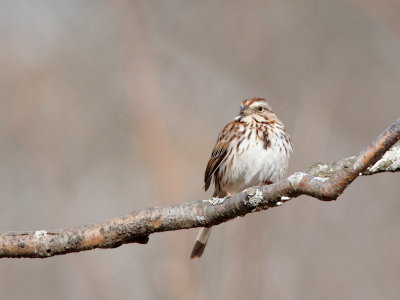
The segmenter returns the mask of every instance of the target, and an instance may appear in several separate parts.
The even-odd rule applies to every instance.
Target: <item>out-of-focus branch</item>
[[[379,136],[367,147],[356,156],[327,164],[317,164],[313,166],[305,173],[296,173],[285,179],[271,185],[250,188],[231,197],[222,199],[216,198],[166,207],[152,207],[101,223],[63,230],[20,232],[7,232],[0,235],[0,257],[19,257],[42,258],[98,248],[114,248],[127,243],[147,243],[148,237],[151,233],[216,225],[258,210],[266,209],[282,204],[282,196],[292,199],[302,195],[308,195],[324,201],[334,200],[361,174],[369,175],[381,172],[394,172],[399,170],[399,147],[395,147],[384,156],[387,151],[400,139],[400,119],[395,122]]]

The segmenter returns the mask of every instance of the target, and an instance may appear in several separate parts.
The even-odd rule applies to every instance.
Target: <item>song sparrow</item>
[[[292,150],[292,144],[283,124],[272,111],[267,101],[262,98],[254,98],[242,100],[240,114],[227,124],[220,133],[206,168],[204,180],[205,184],[204,189],[208,189],[213,178],[215,186],[213,197],[225,197],[240,192],[249,187],[264,184],[271,184],[282,178],[287,169],[289,160]],[[212,227],[201,228],[190,257],[192,258],[201,256],[207,243]]]

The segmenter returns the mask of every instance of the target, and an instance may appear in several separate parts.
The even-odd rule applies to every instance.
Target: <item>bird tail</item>
[[[198,234],[190,257],[192,259],[196,257],[200,257],[203,253],[211,233],[211,227],[205,227],[200,230]],[[213,197],[215,197],[222,198],[228,195],[226,192],[216,188],[214,192]]]
[[[192,251],[191,255],[191,259],[195,258],[196,257],[201,257],[201,256],[203,253],[208,240],[211,233],[211,227],[203,227],[205,228],[201,228],[196,239],[195,244]]]

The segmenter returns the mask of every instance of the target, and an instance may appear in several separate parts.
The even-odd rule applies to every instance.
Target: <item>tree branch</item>
[[[216,225],[246,214],[259,210],[267,209],[282,204],[282,196],[292,199],[302,195],[308,195],[321,200],[327,201],[334,200],[360,175],[370,175],[382,172],[395,172],[400,170],[400,150],[398,146],[388,151],[400,138],[400,119],[398,119],[368,146],[356,156],[325,164],[316,164],[308,169],[305,173],[296,173],[274,184],[250,188],[229,198],[216,198],[166,207],[154,207],[139,211],[101,223],[63,230],[20,232],[7,232],[0,234],[0,257],[6,257],[15,258],[19,257],[42,258],[89,250],[96,248],[114,248],[127,243],[148,243],[148,237],[151,233]]]
[[[400,171],[400,146],[394,146],[385,153],[382,158],[377,161],[373,166],[369,167],[360,174],[362,175],[373,175],[378,173],[387,172],[396,172]],[[343,168],[347,168],[355,163],[356,157],[355,156],[329,163],[317,163],[313,165],[306,170],[306,173],[314,176],[323,177],[331,177],[334,173]]]

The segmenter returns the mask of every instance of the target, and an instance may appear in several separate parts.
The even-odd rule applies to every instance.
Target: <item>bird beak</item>
[[[249,106],[243,106],[242,105],[241,110],[240,114],[243,116],[245,116],[249,115]]]

